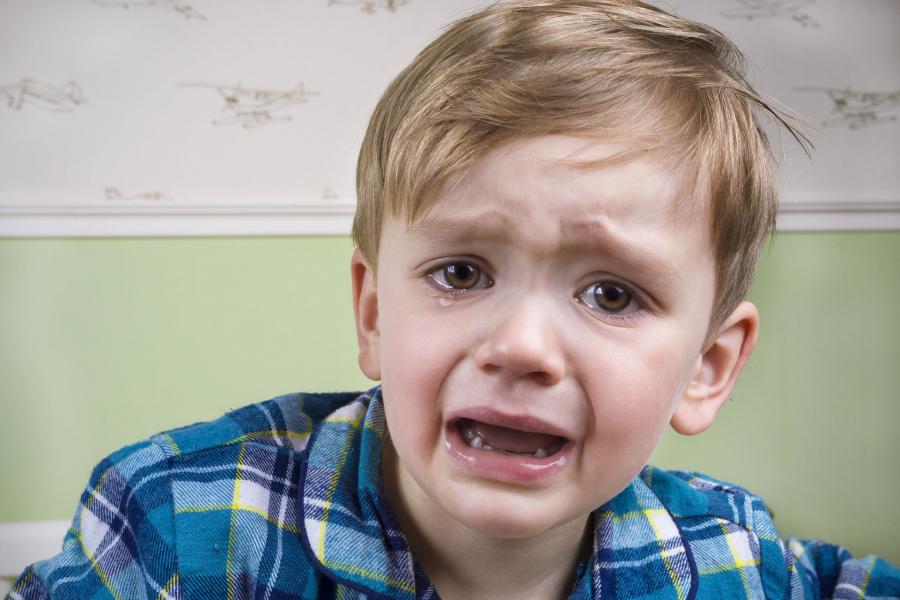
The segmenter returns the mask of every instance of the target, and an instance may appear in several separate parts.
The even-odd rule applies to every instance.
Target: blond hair
[[[710,233],[716,267],[716,291],[708,338],[746,295],[754,278],[758,255],[775,222],[777,206],[772,154],[753,111],[769,114],[798,139],[802,138],[745,80],[742,53],[715,29],[675,16],[636,0],[513,0],[497,3],[454,23],[393,80],[374,111],[360,151],[357,173],[358,206],[353,225],[353,239],[373,267],[377,262],[379,236],[385,214],[414,221],[477,160],[501,144],[518,138],[550,134],[582,135],[625,142],[631,151],[663,151],[689,162],[709,201]]]

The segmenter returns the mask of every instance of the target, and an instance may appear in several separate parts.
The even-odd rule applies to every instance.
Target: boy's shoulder
[[[140,441],[126,445],[112,452],[95,467],[95,474],[115,467],[122,478],[129,479],[156,467],[167,467],[173,458],[188,460],[193,456],[216,451],[246,442],[303,451],[315,426],[338,408],[367,395],[360,392],[313,393],[286,394],[231,410],[218,418],[163,431]]]
[[[696,471],[666,470],[648,466],[639,474],[639,479],[649,487],[660,500],[670,514],[676,519],[699,518],[710,518],[724,520],[749,530],[756,530],[759,534],[761,529],[772,523],[771,514],[762,498],[743,487]],[[775,533],[773,526],[772,531],[773,537]]]
[[[329,415],[341,407],[367,395],[358,391],[327,393],[290,393],[234,409],[213,420],[200,422],[160,432],[146,439],[125,446],[113,452],[101,461],[95,468],[92,480],[105,479],[113,469],[119,480],[146,479],[154,471],[171,469],[174,464],[202,463],[211,460],[217,454],[231,456],[247,443],[257,446],[302,452],[316,426]]]
[[[629,487],[601,509],[597,536],[610,571],[601,570],[601,578],[606,577],[611,585],[629,581],[630,586],[638,588],[651,581],[671,579],[677,589],[715,590],[728,598],[735,590],[744,590],[742,596],[756,598],[780,597],[785,590],[800,583],[791,581],[791,559],[778,535],[770,515],[761,499],[743,488],[696,472],[668,471],[647,465]]]
[[[142,597],[147,590],[164,597],[225,597],[242,564],[254,561],[254,577],[273,588],[302,590],[301,597],[316,597],[318,584],[312,566],[305,563],[298,534],[302,520],[295,505],[303,453],[313,431],[326,417],[353,401],[367,402],[369,394],[353,393],[295,393],[236,409],[215,420],[166,431],[111,453],[95,467],[58,556],[28,568],[14,589],[25,598],[52,596],[54,589],[65,597],[93,597],[97,589],[115,590],[120,597]],[[276,563],[255,560],[269,555],[274,547],[292,559],[295,569],[277,569]],[[70,569],[82,567],[81,576],[69,577]]]
[[[739,589],[745,597],[790,598],[848,597],[859,598],[900,598],[900,569],[874,556],[856,559],[845,548],[822,542],[780,538],[771,513],[761,498],[743,487],[693,471],[666,471],[648,466],[636,478],[630,489],[646,487],[657,504],[653,505],[639,498],[637,514],[644,520],[654,523],[653,536],[668,557],[665,565],[669,573],[678,573],[678,562],[671,548],[682,548],[689,577],[698,579],[700,590],[708,592],[697,597],[731,597]],[[667,531],[666,518],[661,512],[672,518]],[[646,571],[646,557],[640,568]]]
[[[231,411],[212,421],[198,423],[162,432],[150,438],[149,442],[159,447],[168,457],[198,455],[249,442],[256,444],[302,451],[315,427],[333,412],[367,394],[355,392],[315,393],[294,393],[282,395],[265,401],[247,405]]]

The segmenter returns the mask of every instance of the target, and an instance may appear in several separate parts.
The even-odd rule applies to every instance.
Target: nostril
[[[494,364],[487,363],[489,364],[482,364],[481,367],[485,372],[492,374],[497,373],[503,369],[499,366]]]
[[[537,371],[529,374],[530,378],[540,385],[544,386],[548,386],[554,383],[555,379],[552,375],[546,372],[542,371]]]

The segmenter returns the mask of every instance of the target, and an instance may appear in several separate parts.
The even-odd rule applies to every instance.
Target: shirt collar
[[[300,509],[304,522],[302,537],[306,549],[315,564],[328,578],[368,594],[408,600],[424,595],[430,585],[416,564],[397,521],[385,499],[380,471],[382,446],[386,428],[380,388],[374,388],[328,416],[317,428],[307,448],[307,456],[301,476]],[[580,565],[570,600],[644,596],[667,586],[676,598],[687,598],[697,576],[689,550],[674,520],[654,489],[653,476],[665,477],[664,473],[647,466],[623,492],[593,513],[594,539],[592,556],[587,564]]]

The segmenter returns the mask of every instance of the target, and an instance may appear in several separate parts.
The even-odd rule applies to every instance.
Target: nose
[[[474,360],[479,368],[490,373],[504,374],[517,378],[527,378],[541,385],[547,386],[556,384],[565,376],[566,364],[556,331],[556,327],[548,313],[547,308],[536,303],[522,302],[510,307],[505,313],[498,314],[499,320],[494,321],[483,340],[479,344],[474,355]]]

